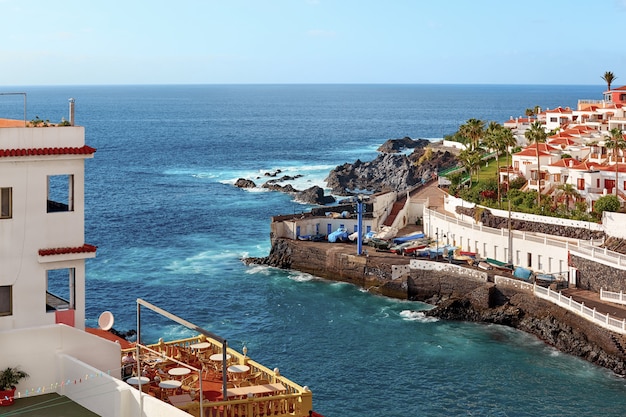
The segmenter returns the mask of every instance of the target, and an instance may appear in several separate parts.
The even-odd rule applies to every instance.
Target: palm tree
[[[621,129],[616,127],[609,131],[610,136],[610,140],[606,141],[605,147],[609,149],[613,149],[612,154],[615,161],[615,194],[617,197],[618,183],[618,172],[619,174],[618,165],[618,151],[626,148],[626,141],[622,133]]]
[[[536,121],[531,124],[530,128],[526,130],[525,135],[530,144],[534,143],[536,146],[537,170],[537,181],[538,187],[537,202],[537,206],[540,207],[541,197],[541,168],[539,152],[539,143],[545,143],[547,138],[547,134],[543,126],[540,121]]]
[[[481,153],[480,149],[466,149],[461,151],[458,156],[460,161],[463,166],[468,172],[470,176],[470,189],[472,186],[472,174],[480,164],[481,160]]]
[[[564,197],[566,202],[566,209],[568,213],[570,210],[570,199],[572,198],[577,199],[580,195],[576,189],[573,185],[568,183],[564,183],[557,187],[557,197]]]
[[[470,141],[471,147],[472,150],[478,148],[480,141],[484,134],[484,121],[474,118],[470,118],[465,124],[461,125],[459,129],[459,133]]]
[[[610,91],[611,89],[611,84],[617,79],[612,72],[608,71],[604,73],[605,74],[601,77],[607,84],[607,91]]]
[[[497,189],[499,207],[501,204],[500,175],[499,158],[501,153],[507,152],[507,161],[509,153],[507,151],[509,146],[512,146],[510,138],[515,145],[515,139],[510,129],[505,128],[500,124],[496,122],[490,122],[485,132],[484,143],[486,147],[496,151],[497,176],[498,190]]]

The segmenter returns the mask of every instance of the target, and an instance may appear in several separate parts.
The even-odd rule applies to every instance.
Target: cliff
[[[431,271],[409,270],[407,266],[411,259],[384,252],[377,252],[367,246],[368,255],[358,256],[354,245],[296,241],[285,239],[274,239],[269,257],[263,258],[247,258],[245,262],[298,270],[332,280],[348,282],[386,296],[425,302],[436,306],[426,314],[443,319],[499,324],[512,327],[534,335],[546,343],[565,353],[577,356],[597,365],[605,367],[620,375],[626,375],[625,354],[626,339],[594,325],[574,314],[521,290],[496,285],[491,282],[483,282],[460,275]],[[407,274],[399,274],[397,269],[403,269]]]

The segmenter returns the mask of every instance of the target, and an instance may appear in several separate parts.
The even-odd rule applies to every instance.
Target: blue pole
[[[358,201],[357,206],[357,214],[358,218],[357,231],[358,234],[357,239],[357,253],[358,255],[362,255],[362,239],[363,235],[362,230],[363,204],[361,201]]]

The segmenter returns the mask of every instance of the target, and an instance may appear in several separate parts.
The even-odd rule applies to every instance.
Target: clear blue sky
[[[499,0],[176,0],[0,0],[0,86],[21,85],[247,83],[395,83],[604,84],[600,77],[609,70],[619,78],[615,84],[626,83],[626,51],[623,46],[625,38],[626,0],[529,0],[521,1]]]

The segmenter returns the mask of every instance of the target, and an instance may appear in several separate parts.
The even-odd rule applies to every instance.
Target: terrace
[[[143,396],[149,396],[167,403],[196,417],[211,416],[215,417],[304,416],[312,409],[312,394],[309,389],[298,385],[281,375],[278,367],[272,370],[248,357],[246,348],[239,352],[229,347],[225,340],[139,299],[139,304],[201,333],[194,337],[167,342],[160,340],[157,344],[144,345],[139,342],[131,349],[122,349],[121,366],[123,379]],[[141,328],[138,324],[138,340],[141,341]]]

